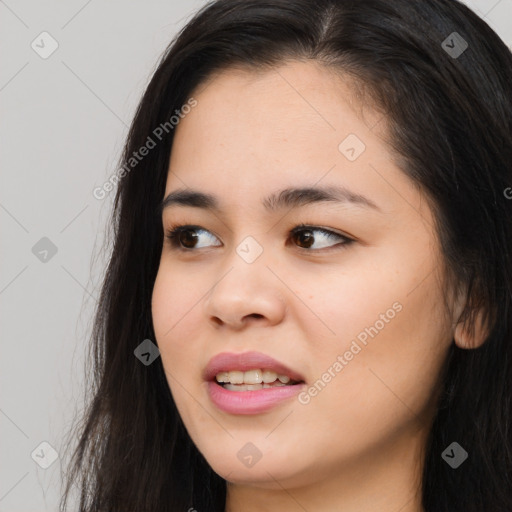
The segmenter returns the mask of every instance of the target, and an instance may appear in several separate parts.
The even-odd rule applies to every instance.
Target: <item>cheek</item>
[[[311,422],[312,444],[328,458],[357,456],[366,450],[372,450],[375,446],[409,430],[416,431],[426,426],[432,410],[432,395],[448,345],[440,330],[416,330],[416,323],[422,315],[421,323],[427,323],[427,317],[433,319],[425,307],[421,308],[418,300],[404,303],[402,310],[376,335],[368,337],[367,345],[358,342],[360,347],[342,366],[334,366],[339,355],[343,357],[351,342],[341,342],[328,354],[324,353],[318,365],[314,381],[308,389],[313,393],[302,401],[296,419],[300,416],[304,426]],[[333,450],[333,439],[343,439],[338,448]],[[329,368],[335,376],[329,375]]]
[[[358,374],[348,382],[346,391],[349,396],[360,400],[360,411],[373,409],[377,401],[388,406],[379,408],[382,422],[393,423],[393,416],[409,418],[419,417],[428,407],[438,379],[441,367],[446,357],[450,342],[449,326],[442,321],[440,311],[429,300],[430,293],[418,293],[417,297],[412,296],[401,298],[402,309],[379,331],[369,330],[366,344],[357,356],[359,363]]]
[[[330,411],[328,415],[323,414],[324,419],[332,420],[335,416],[338,426],[346,432],[362,428],[366,430],[393,429],[401,423],[420,415],[428,407],[451,342],[450,326],[445,314],[441,291],[432,274],[419,285],[421,273],[411,266],[409,273],[391,268],[392,272],[367,273],[364,280],[345,276],[341,289],[330,284],[324,289],[333,289],[313,305],[329,326],[336,332],[336,336],[312,347],[315,351],[314,378],[318,385],[307,409],[318,411],[315,416],[322,422],[322,411]],[[329,430],[330,420],[322,427]],[[375,425],[375,417],[379,417],[379,423]],[[343,357],[341,364],[337,356]]]
[[[194,340],[198,337],[194,331],[194,323],[190,321],[194,315],[194,307],[200,307],[199,300],[204,293],[200,287],[191,284],[184,273],[166,271],[165,267],[161,266],[156,278],[152,298],[152,315],[154,331],[166,374],[187,376],[186,369],[191,369],[194,358],[189,356],[194,349]]]
[[[170,339],[183,339],[183,330],[188,325],[187,320],[197,312],[193,309],[200,307],[199,301],[206,291],[200,282],[194,281],[193,273],[186,271],[182,271],[177,267],[170,270],[165,263],[161,263],[154,285],[152,297],[152,317],[156,336],[159,341],[167,345]]]
[[[193,376],[197,374],[197,349],[193,341],[199,337],[194,331],[194,325],[191,321],[194,313],[193,307],[202,295],[196,286],[192,286],[184,273],[166,271],[165,266],[161,266],[156,278],[152,298],[152,313],[153,325],[167,382],[175,403],[183,419],[188,420],[200,411],[190,411],[191,403],[187,390],[193,389]]]

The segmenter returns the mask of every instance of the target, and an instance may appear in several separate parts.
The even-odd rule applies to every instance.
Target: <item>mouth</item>
[[[230,353],[226,352],[218,354],[210,360],[203,372],[203,380],[215,382],[225,387],[225,385],[248,386],[262,386],[254,389],[261,389],[276,386],[285,385],[293,385],[298,383],[302,383],[306,380],[299,372],[291,368],[269,356],[254,351],[239,353]]]
[[[305,385],[305,379],[296,371],[268,356],[257,352],[247,352],[243,353],[221,353],[212,358],[203,372],[203,377],[207,384],[209,398],[216,407],[225,412],[232,414],[258,414],[268,410],[298,394]]]
[[[271,369],[261,369],[259,368],[246,371],[236,370],[219,372],[215,377],[216,382],[225,389],[236,392],[251,391],[287,386],[292,386],[304,382],[294,380],[289,376],[285,374],[279,374],[275,371]]]

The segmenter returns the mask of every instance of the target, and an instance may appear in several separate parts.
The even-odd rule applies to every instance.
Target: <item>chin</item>
[[[231,446],[220,450],[216,447],[212,447],[211,451],[202,452],[211,468],[220,476],[228,482],[239,485],[254,485],[270,489],[280,489],[284,481],[291,485],[300,485],[306,482],[310,482],[310,478],[304,478],[308,468],[304,467],[305,462],[303,456],[298,460],[293,460],[293,455],[297,455],[297,448],[292,446],[289,451],[279,449],[275,446],[268,446],[258,453],[253,445],[241,442],[242,448]]]

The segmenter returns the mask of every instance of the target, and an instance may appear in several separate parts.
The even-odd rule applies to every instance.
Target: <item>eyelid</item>
[[[166,237],[171,243],[173,249],[180,250],[183,252],[188,252],[190,253],[199,251],[196,249],[190,249],[181,247],[177,238],[182,231],[203,231],[211,234],[220,241],[220,238],[216,234],[209,230],[198,225],[188,224],[181,224],[177,223],[170,226],[170,228],[166,229]],[[198,248],[201,249],[208,249],[206,248]],[[219,247],[217,244],[215,247]]]
[[[314,224],[307,224],[302,222],[295,225],[295,227],[287,231],[288,237],[285,244],[289,245],[290,236],[302,231],[317,231],[322,232],[328,236],[333,236],[339,238],[341,242],[325,247],[318,249],[312,249],[300,247],[295,245],[296,249],[305,253],[314,254],[320,254],[334,250],[340,250],[357,240],[353,237],[333,229]],[[211,247],[189,248],[181,247],[180,243],[177,238],[181,232],[189,230],[194,231],[203,231],[211,234],[216,238],[220,240],[216,234],[202,226],[190,224],[181,224],[177,223],[170,226],[166,231],[166,237],[171,243],[172,249],[186,253],[193,253],[203,249],[208,249]],[[213,247],[219,247],[218,245]]]
[[[298,223],[293,229],[289,230],[289,233],[295,233],[296,231],[307,230],[318,231],[322,231],[328,234],[332,234],[345,239],[353,241],[356,241],[356,239],[350,235],[344,232],[330,228],[319,225],[302,223]]]
[[[330,246],[317,249],[311,249],[294,246],[300,252],[311,255],[320,255],[334,251],[344,250],[345,248],[357,240],[348,235],[333,229],[324,227],[319,225],[300,223],[294,228],[288,231],[289,235],[295,234],[297,232],[310,230],[311,231],[319,231],[328,236],[333,236],[339,239],[340,241]],[[289,244],[289,238],[286,243]]]

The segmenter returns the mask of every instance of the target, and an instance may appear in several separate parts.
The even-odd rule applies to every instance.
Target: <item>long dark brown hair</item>
[[[452,342],[442,383],[442,391],[428,442],[421,496],[425,512],[512,512],[512,334],[511,329],[512,257],[512,56],[508,48],[484,21],[457,0],[220,0],[206,4],[168,46],[148,86],[131,125],[120,167],[125,169],[116,192],[110,225],[113,245],[94,321],[86,409],[72,434],[78,441],[65,474],[66,484],[60,507],[64,511],[73,487],[77,489],[79,504],[71,510],[106,512],[224,511],[227,484],[208,465],[186,432],[171,395],[160,358],[147,367],[134,356],[134,350],[145,338],[156,342],[152,324],[151,298],[163,243],[163,229],[158,207],[164,195],[173,135],[171,127],[156,141],[155,130],[186,104],[194,90],[217,72],[235,65],[264,70],[290,59],[312,59],[355,79],[385,114],[390,125],[389,142],[404,173],[425,192],[432,204],[445,265],[459,287],[469,290],[463,318],[470,329],[477,309],[482,309],[491,329],[485,343],[479,349],[461,350]],[[442,459],[441,452],[455,440],[469,452],[469,459],[455,471]],[[158,143],[135,166],[130,159],[150,138]]]

